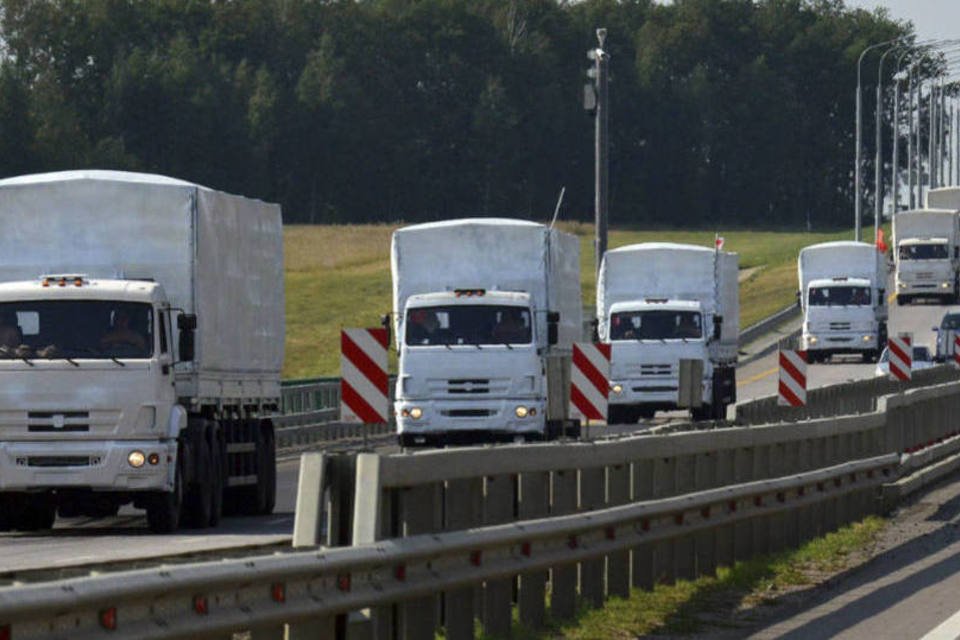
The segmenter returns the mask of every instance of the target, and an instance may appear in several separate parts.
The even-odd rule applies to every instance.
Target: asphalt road
[[[173,553],[188,553],[276,543],[288,540],[292,531],[299,460],[294,458],[279,461],[277,504],[274,515],[264,517],[226,518],[218,528],[180,532],[174,535],[158,536],[148,533],[143,513],[132,509],[123,509],[118,517],[94,521],[86,519],[59,519],[52,531],[36,534],[12,533],[0,534],[0,573],[42,568],[57,568],[105,562],[163,557]],[[891,306],[890,332],[911,331],[919,344],[933,344],[932,326],[938,323],[946,308],[929,304],[906,307]],[[746,364],[738,373],[738,395],[742,401],[775,393],[777,380],[776,353]],[[810,366],[808,373],[811,388],[874,375],[875,365],[837,359],[835,363]],[[670,419],[685,418],[685,414],[678,412],[671,414],[660,414],[655,421],[626,426],[591,428],[591,436],[642,430]]]

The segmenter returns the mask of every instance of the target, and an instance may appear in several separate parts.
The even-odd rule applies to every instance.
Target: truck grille
[[[931,272],[916,272],[916,279],[921,280],[928,280],[934,278],[934,274]]]
[[[92,459],[86,456],[31,456],[26,458],[18,458],[16,463],[20,466],[47,468],[78,467],[85,467],[98,464],[100,459]]]
[[[490,393],[490,379],[450,379],[447,383],[447,392],[451,394],[486,394]]]
[[[645,364],[640,366],[640,376],[669,376],[672,372],[672,366],[669,364]]]
[[[828,325],[831,331],[849,331],[851,328],[851,322],[832,322]]]
[[[450,410],[442,410],[441,414],[446,417],[463,418],[490,417],[496,414],[496,410],[484,409],[452,409]]]
[[[29,411],[28,416],[28,432],[86,432],[90,430],[89,419],[89,412],[83,411]]]

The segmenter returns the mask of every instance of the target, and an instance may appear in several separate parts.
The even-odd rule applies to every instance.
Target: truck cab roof
[[[819,287],[842,286],[851,286],[870,287],[872,283],[869,279],[863,278],[833,277],[835,278],[827,278],[811,280],[808,286],[810,288]]]
[[[28,281],[0,283],[0,301],[49,300],[67,299],[74,300],[111,300],[152,304],[166,302],[166,297],[161,285],[155,282],[143,280],[103,279],[89,279],[79,274],[52,274]]]
[[[664,298],[646,298],[632,301],[626,301],[615,303],[610,307],[610,314],[626,312],[654,310],[687,311],[701,312],[702,306],[699,301],[683,300],[671,300]]]
[[[476,289],[465,288],[442,292],[412,295],[408,298],[407,308],[415,308],[442,305],[469,305],[474,304],[524,306],[529,306],[531,301],[530,294],[523,292]]]

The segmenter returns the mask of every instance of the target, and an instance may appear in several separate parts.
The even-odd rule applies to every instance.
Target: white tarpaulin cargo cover
[[[886,281],[885,268],[882,255],[873,244],[851,241],[836,241],[811,245],[801,250],[798,259],[798,279],[801,292],[805,292],[810,282],[814,280],[841,277],[866,279],[883,289]]]
[[[695,245],[672,243],[641,243],[610,250],[605,254],[598,279],[597,292],[597,314],[601,337],[606,336],[606,323],[610,308],[614,303],[642,301],[648,298],[699,301],[707,316],[722,315],[720,345],[725,353],[737,347],[739,326],[738,271],[738,255]]]
[[[393,275],[393,304],[396,336],[402,335],[402,315],[408,298],[413,295],[474,288],[528,292],[538,311],[556,311],[560,313],[559,346],[569,348],[572,342],[579,340],[582,332],[582,315],[579,272],[579,241],[575,236],[528,221],[497,218],[475,218],[414,225],[397,230],[393,236],[391,256]],[[546,313],[540,313],[537,319],[539,336],[546,336]]]
[[[277,387],[283,359],[284,327],[284,302],[281,211],[280,206],[221,192],[165,176],[111,171],[67,171],[0,180],[0,281],[32,280],[45,273],[82,273],[94,278],[139,278],[155,280],[163,286],[172,305],[197,315],[196,360],[192,367],[200,382],[247,381]],[[178,372],[191,369],[178,364]]]
[[[948,209],[925,209],[898,212],[893,218],[893,244],[897,247],[902,240],[910,238],[944,238],[951,247],[956,246],[958,242],[958,225],[960,225],[960,217],[956,211]],[[951,257],[954,252],[950,250]]]
[[[944,187],[933,189],[929,189],[926,194],[926,207],[932,209],[943,209],[960,210],[960,187],[954,186],[950,187]]]

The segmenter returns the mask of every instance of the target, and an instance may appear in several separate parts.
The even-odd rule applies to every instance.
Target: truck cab
[[[0,489],[6,515],[17,514],[16,529],[41,529],[51,526],[57,509],[66,514],[100,516],[114,514],[120,505],[137,499],[138,505],[150,509],[148,492],[170,492],[174,486],[178,452],[177,439],[187,422],[187,413],[178,403],[175,386],[172,312],[162,286],[154,282],[87,278],[81,274],[46,275],[35,280],[0,284]]]
[[[884,291],[875,287],[868,278],[834,277],[811,280],[803,295],[806,309],[802,330],[802,348],[807,351],[810,362],[825,361],[835,354],[861,354],[865,360],[876,361],[886,343],[886,323],[880,319],[879,309],[885,309]]]
[[[458,289],[451,291],[413,295],[408,298],[398,330],[401,353],[395,408],[400,442],[404,446],[485,438],[520,440],[541,438],[545,430],[546,408],[546,383],[541,355],[548,343],[548,336],[539,335],[537,316],[546,312],[535,307],[528,292],[490,291],[482,289]]]
[[[675,409],[678,405],[679,383],[679,361],[684,358],[704,361],[703,398],[712,398],[713,367],[708,349],[711,333],[712,321],[706,315],[699,301],[647,299],[632,302],[621,302],[611,305],[608,321],[608,340],[612,347],[609,403],[610,423],[633,422],[640,418],[652,418],[657,410]]]
[[[911,237],[899,241],[897,245],[896,292],[898,304],[904,304],[916,297],[945,297],[952,301],[956,296],[957,290],[956,258],[955,251],[947,237]]]

